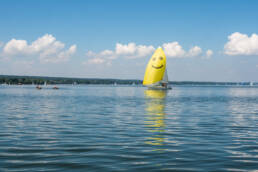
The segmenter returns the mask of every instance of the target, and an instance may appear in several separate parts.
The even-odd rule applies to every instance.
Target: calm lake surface
[[[174,87],[169,92],[147,90],[143,87],[123,86],[60,86],[60,90],[53,90],[51,86],[38,90],[31,86],[0,86],[0,171],[142,171],[258,171],[258,88],[250,87],[239,88],[235,87]]]

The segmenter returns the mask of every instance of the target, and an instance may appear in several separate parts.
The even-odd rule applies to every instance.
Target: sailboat
[[[146,69],[143,82],[143,85],[148,87],[150,89],[159,89],[163,90],[172,89],[169,85],[167,72],[166,65],[166,57],[164,52],[162,48],[160,46],[154,53],[149,61],[147,66]]]

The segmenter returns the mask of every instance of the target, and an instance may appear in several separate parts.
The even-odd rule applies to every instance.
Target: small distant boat
[[[60,89],[56,86],[54,86],[53,89]]]
[[[148,87],[150,89],[165,90],[172,89],[169,85],[167,72],[166,65],[166,57],[164,52],[162,48],[160,46],[154,53],[149,61],[147,66],[146,69],[144,78],[143,83],[143,85]]]
[[[42,89],[42,86],[41,88],[38,84],[36,87],[36,89]]]

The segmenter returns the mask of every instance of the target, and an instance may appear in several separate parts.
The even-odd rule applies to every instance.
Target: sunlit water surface
[[[0,86],[0,171],[128,171],[171,171],[253,171],[258,170],[258,88],[214,87],[173,87],[173,90],[167,92],[146,90],[144,87],[117,86],[60,86],[60,90],[54,90],[49,87],[38,90],[31,86]]]

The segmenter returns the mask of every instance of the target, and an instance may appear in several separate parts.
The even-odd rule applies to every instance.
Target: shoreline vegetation
[[[57,77],[35,76],[28,76],[6,75],[0,75],[0,84],[15,85],[42,85],[46,84],[48,85],[69,84],[102,84],[117,85],[115,84],[122,85],[142,85],[142,80],[126,79],[111,79],[89,78],[77,78],[61,77]],[[172,85],[205,85],[232,86],[258,86],[258,83],[248,82],[212,82],[190,81],[170,81],[169,83]]]

